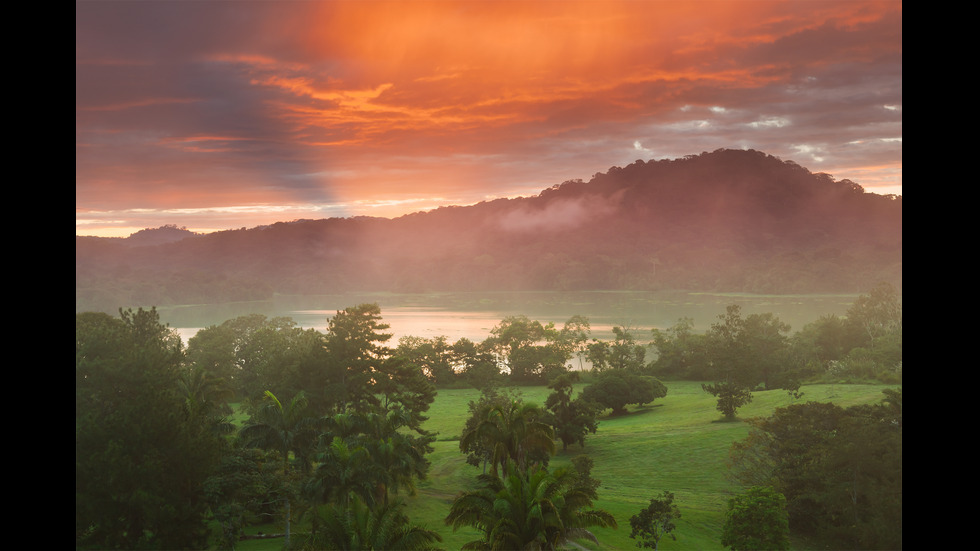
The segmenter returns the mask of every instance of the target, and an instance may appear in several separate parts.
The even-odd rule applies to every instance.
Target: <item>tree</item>
[[[573,316],[566,321],[561,331],[561,342],[569,349],[570,353],[578,356],[580,369],[582,368],[582,358],[587,350],[587,344],[591,331],[590,323],[587,317],[578,314]]]
[[[704,391],[717,397],[717,404],[716,409],[724,414],[725,418],[729,420],[734,420],[738,408],[752,401],[752,394],[750,390],[734,381],[723,381],[712,384],[701,384]]]
[[[525,315],[507,317],[491,330],[491,337],[484,341],[485,346],[491,347],[501,362],[506,364],[510,373],[509,378],[516,383],[531,383],[549,379],[549,374],[564,372],[566,364],[571,357],[571,348],[561,332],[551,322],[546,326],[537,321],[531,320]]]
[[[693,380],[703,380],[711,377],[711,363],[707,354],[706,335],[694,333],[694,323],[692,318],[682,318],[673,326],[665,330],[652,329],[652,345],[658,356],[649,364],[653,373]]]
[[[782,380],[776,375],[785,369],[788,339],[786,335],[790,330],[790,326],[771,313],[751,314],[746,317],[740,338],[743,342],[748,361],[740,368],[747,372],[746,377],[751,381],[757,381],[762,383],[766,389],[778,388],[777,382]]]
[[[359,444],[349,442],[335,434],[330,440],[320,446],[315,456],[317,464],[312,476],[307,479],[304,492],[315,503],[336,503],[345,507],[353,494],[365,500],[373,500],[375,488],[373,468],[368,450]]]
[[[891,284],[884,282],[878,284],[866,295],[859,296],[847,311],[846,316],[848,323],[857,328],[864,336],[864,341],[867,347],[873,348],[878,339],[891,332],[901,331],[902,319],[902,305],[899,293]]]
[[[436,549],[435,544],[442,541],[442,537],[436,532],[420,526],[412,524],[403,512],[404,504],[400,502],[391,503],[372,508],[356,497],[347,502],[329,505],[326,510],[324,528],[305,542],[301,549],[317,550],[326,549],[341,551],[386,551],[390,550],[423,551]]]
[[[75,456],[76,506],[76,546],[135,549],[158,548],[197,548],[206,544],[208,533],[205,518],[208,505],[203,482],[214,472],[227,448],[223,439],[215,431],[210,417],[190,411],[179,386],[180,369],[184,360],[181,340],[175,332],[159,322],[157,311],[140,309],[120,311],[119,319],[102,313],[76,314],[76,452]]]
[[[482,393],[490,391],[500,385],[504,378],[496,361],[493,356],[490,343],[483,343],[477,344],[466,338],[462,338],[453,343],[452,350],[454,362],[462,372],[460,377]]]
[[[384,344],[393,336],[386,332],[390,326],[381,321],[380,307],[375,303],[350,307],[338,312],[327,322],[326,347],[329,354],[329,385],[325,392],[329,395],[329,401],[334,404],[334,411],[341,412],[348,408],[367,412],[379,404],[372,388],[373,372],[377,371],[384,360],[390,357],[392,351]]]
[[[233,549],[247,525],[258,520],[264,521],[275,514],[284,489],[284,480],[274,453],[256,448],[237,447],[223,456],[219,469],[205,480],[204,489],[212,515],[221,530],[219,549]]]
[[[630,523],[632,529],[630,537],[639,540],[636,546],[642,548],[646,547],[657,550],[661,539],[667,535],[676,541],[676,536],[672,533],[675,528],[674,520],[681,518],[681,513],[677,505],[673,504],[674,494],[665,490],[662,495],[651,499],[649,505],[631,518]]]
[[[189,415],[200,418],[202,422],[211,424],[217,434],[225,435],[234,432],[234,426],[228,420],[227,416],[231,414],[232,410],[228,402],[235,394],[225,379],[212,376],[203,368],[193,366],[181,370],[179,374],[178,383],[179,394],[184,398],[185,407]]]
[[[285,386],[280,379],[283,372],[282,356],[289,347],[289,337],[299,331],[293,319],[286,317],[269,318],[260,314],[251,314],[230,319],[219,325],[203,328],[188,340],[187,363],[206,372],[210,376],[225,379],[237,395],[243,398],[260,398],[266,388],[281,388]]]
[[[644,405],[667,395],[667,387],[656,378],[639,375],[628,370],[618,369],[611,369],[601,372],[595,380],[582,391],[579,399],[597,404],[603,408],[612,408],[612,415],[621,415],[626,413],[626,406],[630,404]]]
[[[495,442],[491,441],[489,435],[475,435],[475,430],[487,417],[491,409],[497,405],[506,406],[511,400],[522,400],[517,392],[507,389],[499,392],[495,385],[489,385],[481,390],[480,398],[476,402],[472,400],[468,402],[469,415],[462,430],[462,434],[474,433],[472,438],[466,443],[465,448],[461,443],[460,450],[466,454],[466,463],[475,466],[482,466],[484,474],[493,457]]]
[[[287,481],[290,479],[290,453],[294,454],[304,471],[307,470],[317,435],[314,418],[308,415],[307,404],[304,393],[300,393],[285,405],[270,391],[266,391],[266,403],[246,423],[238,433],[245,446],[261,448],[278,452],[282,466],[282,472]],[[291,502],[287,491],[284,500],[285,546],[289,547],[291,523]]]
[[[494,474],[510,460],[521,470],[526,470],[532,461],[546,459],[555,453],[554,431],[551,426],[543,421],[542,410],[537,404],[527,403],[517,399],[508,399],[504,401],[492,402],[485,412],[481,411],[470,429],[464,433],[460,440],[460,449],[464,454],[480,444],[490,451],[489,462]]]
[[[384,414],[397,410],[407,415],[407,426],[420,434],[426,434],[421,425],[428,419],[424,414],[430,407],[436,396],[436,387],[416,364],[409,362],[404,357],[395,356],[380,362],[372,378],[372,390],[375,394],[378,405],[377,412]]]
[[[734,551],[750,551],[765,550],[784,551],[789,549],[789,529],[784,496],[770,487],[756,487],[750,488],[744,493],[729,500],[729,504],[721,540],[722,545],[729,547]]]
[[[623,369],[638,373],[642,372],[645,366],[646,346],[637,343],[630,327],[613,326],[613,330],[615,337],[611,343],[603,341],[595,340],[587,346],[586,358],[593,366],[593,371],[599,372],[609,369]]]
[[[749,421],[753,428],[746,439],[733,446],[730,465],[740,481],[771,486],[785,496],[787,513],[793,532],[823,541],[828,547],[855,549],[892,549],[901,547],[902,507],[902,421],[901,390],[888,389],[881,404],[845,407],[829,403],[810,402],[778,408],[770,417]]]
[[[568,445],[576,442],[583,446],[586,433],[595,433],[598,427],[597,415],[599,406],[584,399],[572,400],[573,383],[579,380],[578,372],[570,372],[557,377],[547,386],[555,391],[548,396],[545,402],[545,407],[550,413],[548,421],[554,429],[556,437],[562,442],[563,449],[567,449]]]
[[[457,376],[454,366],[455,359],[453,352],[453,347],[449,345],[445,336],[441,336],[430,339],[414,336],[404,336],[399,339],[398,347],[394,350],[394,354],[403,358],[418,368],[433,384],[444,385],[453,382]]]
[[[709,360],[714,367],[715,384],[702,384],[702,389],[718,398],[717,407],[729,420],[734,419],[737,409],[752,400],[751,390],[764,383],[768,389],[775,373],[780,370],[786,347],[786,338],[781,334],[788,331],[790,327],[771,314],[754,314],[742,319],[740,306],[731,303],[726,309],[726,313],[719,316],[720,322],[712,325],[706,336]],[[795,385],[794,381],[787,379],[786,384]]]
[[[571,468],[558,468],[551,474],[545,466],[537,466],[525,472],[510,460],[504,470],[503,476],[480,474],[478,489],[460,493],[453,501],[446,523],[456,529],[465,526],[474,527],[482,533],[482,539],[465,545],[463,549],[496,549],[555,550],[572,538],[585,537],[597,542],[589,527],[616,527],[616,520],[606,511],[590,509],[597,496],[594,486],[583,484],[581,477]]]

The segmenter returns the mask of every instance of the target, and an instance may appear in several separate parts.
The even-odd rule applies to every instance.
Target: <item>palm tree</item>
[[[423,551],[434,549],[433,545],[442,541],[442,537],[436,532],[411,523],[401,510],[404,505],[400,502],[380,505],[373,509],[369,507],[359,498],[355,496],[346,505],[332,504],[328,507],[324,527],[304,545],[304,549],[329,549],[339,551],[384,551],[388,550]]]
[[[485,416],[473,429],[464,434],[460,441],[460,448],[464,453],[481,443],[492,449],[491,464],[494,475],[498,472],[498,466],[502,466],[512,460],[520,470],[526,470],[531,459],[544,453],[552,456],[556,450],[553,427],[543,421],[543,411],[537,404],[525,403],[520,400],[508,400],[506,404],[497,404],[490,407]]]
[[[344,507],[348,504],[351,495],[359,496],[363,499],[373,498],[375,475],[369,452],[365,447],[358,445],[351,445],[339,436],[334,436],[329,444],[323,445],[316,455],[317,466],[307,483],[306,492],[314,501],[323,503],[332,502]]]
[[[201,367],[192,366],[181,371],[178,380],[178,387],[185,404],[185,408],[189,416],[206,419],[216,434],[231,434],[234,430],[234,426],[223,413],[231,413],[227,402],[234,396],[234,392],[224,378],[214,376]]]
[[[385,413],[349,413],[333,415],[324,419],[325,435],[324,442],[330,442],[319,456],[316,478],[334,480],[342,474],[334,471],[347,469],[348,462],[360,478],[356,486],[351,487],[371,506],[387,502],[389,493],[405,489],[414,492],[414,479],[425,477],[429,464],[424,456],[433,437],[429,435],[417,437],[403,430],[411,426],[411,418],[404,410],[397,408]],[[357,453],[364,455],[356,460],[348,460],[348,454]],[[368,484],[373,488],[369,493],[364,492]],[[339,495],[323,497],[343,498]],[[328,483],[335,486],[338,482]]]
[[[307,402],[303,393],[298,393],[285,407],[273,393],[267,390],[265,394],[266,404],[258,410],[240,431],[239,436],[245,446],[261,448],[278,452],[281,456],[284,477],[288,482],[291,452],[305,470],[309,464],[310,454],[317,435],[315,418],[308,415]],[[285,547],[289,547],[291,514],[288,492],[284,502],[285,520]]]
[[[483,539],[467,543],[463,549],[544,551],[557,549],[572,538],[585,537],[597,542],[595,536],[587,529],[592,526],[617,527],[616,521],[608,512],[597,510],[586,510],[597,497],[594,487],[583,482],[576,472],[563,467],[552,473],[540,466],[523,473],[512,461],[507,463],[506,476],[480,475],[481,487],[477,490],[461,493],[454,501],[446,521],[455,530],[463,526],[471,526],[483,532]]]

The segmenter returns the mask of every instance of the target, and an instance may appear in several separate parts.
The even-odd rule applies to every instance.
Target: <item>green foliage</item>
[[[752,392],[747,388],[734,381],[724,381],[712,384],[701,384],[704,391],[717,397],[717,410],[724,414],[726,419],[733,420],[739,408],[752,401]]]
[[[461,338],[452,345],[452,352],[460,371],[459,378],[478,390],[489,391],[501,385],[504,381],[505,377],[501,372],[493,355],[487,343],[477,344],[465,338]]]
[[[661,539],[667,536],[676,541],[676,536],[673,532],[676,526],[674,521],[682,517],[679,507],[674,502],[674,494],[665,490],[662,495],[651,499],[649,505],[637,514],[630,518],[631,531],[630,538],[637,539],[637,547],[642,548],[646,547],[657,550]]]
[[[862,345],[869,347],[874,347],[878,339],[895,332],[901,333],[902,319],[902,308],[901,299],[896,288],[887,282],[881,282],[871,289],[869,293],[859,296],[849,308],[846,315],[848,323],[859,330],[864,337]]]
[[[458,361],[453,348],[447,341],[445,335],[429,339],[415,336],[404,336],[399,339],[398,347],[393,351],[395,355],[403,358],[408,362],[414,365],[435,385],[449,385],[456,381],[457,376],[455,365]]]
[[[620,369],[608,369],[600,373],[581,393],[580,399],[588,403],[594,403],[603,408],[611,408],[614,416],[626,413],[626,406],[631,404],[644,405],[667,395],[667,387],[656,378],[640,375],[632,371]]]
[[[315,418],[311,417],[305,395],[301,392],[284,405],[272,392],[266,390],[266,402],[249,420],[239,432],[239,438],[245,447],[255,447],[277,452],[282,465],[282,471],[287,483],[293,482],[290,472],[291,453],[303,472],[308,472],[317,434],[315,423]],[[291,534],[291,496],[297,492],[291,486],[283,494],[284,518],[286,530],[285,545],[289,547]]]
[[[340,412],[349,407],[359,411],[369,411],[380,404],[371,386],[374,371],[380,371],[384,361],[391,356],[391,350],[384,345],[391,338],[391,334],[385,332],[390,326],[381,321],[380,307],[374,303],[344,309],[329,320],[325,341],[329,356],[329,367],[327,393],[336,410]]]
[[[650,363],[650,367],[653,372],[660,375],[681,378],[691,380],[704,380],[711,377],[711,363],[708,354],[707,336],[694,332],[694,321],[690,318],[682,318],[673,326],[665,330],[652,329],[652,347],[657,351],[657,358]]]
[[[463,549],[499,549],[554,550],[571,538],[583,536],[598,542],[589,527],[616,527],[616,521],[607,511],[590,509],[597,497],[594,487],[584,481],[574,469],[559,468],[550,473],[546,467],[538,466],[526,471],[509,461],[501,477],[494,475],[480,475],[478,489],[459,493],[452,504],[445,522],[456,530],[462,527],[474,527],[481,533],[481,539],[467,544]]]
[[[546,418],[553,428],[557,439],[561,440],[563,449],[567,449],[568,444],[576,443],[584,447],[585,436],[589,433],[595,434],[598,427],[597,416],[599,412],[599,406],[584,399],[572,399],[573,385],[579,378],[578,372],[569,372],[555,378],[547,387],[555,391],[548,396],[545,402],[545,407],[551,414]]]
[[[156,310],[120,311],[120,319],[103,314],[76,314],[76,546],[135,549],[200,547],[206,544],[208,534],[204,520],[208,505],[203,488],[204,481],[217,466],[226,444],[215,431],[210,417],[189,409],[180,385],[180,366],[184,360],[179,337],[160,322]]]
[[[729,506],[722,534],[721,543],[735,551],[757,551],[761,550],[784,551],[789,549],[789,528],[785,506],[785,497],[769,487],[751,487],[742,494],[729,500]]]
[[[273,388],[281,398],[288,399],[303,389],[311,390],[323,385],[320,367],[324,364],[322,340],[317,331],[299,329],[291,318],[283,317],[268,318],[257,313],[228,320],[220,325],[205,327],[188,340],[187,361],[192,367],[204,371],[208,376],[224,379],[240,398],[262,401],[265,389]],[[314,409],[321,409],[321,392],[309,392],[307,398]]]
[[[531,320],[525,315],[508,316],[492,329],[490,337],[484,341],[484,346],[493,351],[501,363],[507,366],[510,381],[515,384],[525,384],[547,381],[555,375],[565,371],[565,365],[571,357],[572,346],[574,340],[569,333],[557,330],[552,322],[543,326],[539,321]]]
[[[595,340],[587,347],[586,358],[592,363],[594,371],[599,372],[609,369],[621,369],[628,370],[638,373],[644,369],[645,365],[646,346],[638,343],[630,327],[613,326],[614,340],[610,342]]]
[[[442,537],[436,532],[412,523],[402,510],[404,505],[401,501],[372,508],[356,497],[344,504],[331,504],[327,506],[322,527],[318,532],[312,535],[301,545],[300,549],[312,551],[326,549],[341,551],[385,551],[392,550],[415,551],[424,551],[437,549],[436,544],[442,541]]]
[[[772,485],[786,497],[790,526],[794,532],[819,539],[834,547],[857,549],[892,549],[901,547],[902,499],[902,421],[901,390],[888,390],[881,404],[843,407],[829,403],[811,402],[778,408],[771,416],[751,422],[754,428],[747,439],[733,446],[732,463],[742,479]]]
[[[286,483],[274,453],[254,448],[244,448],[238,447],[223,456],[219,468],[204,482],[204,491],[207,497],[212,516],[220,527],[219,546],[223,549],[233,549],[248,526],[253,523],[267,522],[275,516],[278,504],[282,502]]]
[[[555,452],[554,429],[544,421],[543,411],[540,406],[507,396],[490,398],[486,403],[486,408],[476,407],[459,442],[460,451],[464,453],[479,452],[478,458],[486,460],[494,473],[509,462],[513,462],[521,470],[527,469],[532,463],[545,462]],[[489,458],[485,459],[488,452]]]

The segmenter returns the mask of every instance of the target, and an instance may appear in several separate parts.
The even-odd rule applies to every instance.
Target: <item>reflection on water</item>
[[[553,322],[559,328],[574,315],[588,317],[594,338],[612,339],[612,326],[630,327],[641,341],[651,328],[668,328],[682,318],[693,318],[696,331],[704,331],[723,314],[727,305],[734,303],[741,305],[743,315],[771,312],[796,330],[824,315],[843,315],[857,295],[751,295],[672,292],[596,292],[452,293],[416,294],[358,294],[299,296],[281,296],[265,301],[158,308],[161,320],[177,330],[185,342],[201,328],[251,313],[292,318],[301,327],[326,331],[327,322],[338,310],[364,303],[379,303],[384,322],[390,325],[393,346],[401,336],[409,335],[429,338],[445,336],[450,343],[464,337],[476,342],[486,339],[494,326],[507,316],[524,314],[543,323]]]

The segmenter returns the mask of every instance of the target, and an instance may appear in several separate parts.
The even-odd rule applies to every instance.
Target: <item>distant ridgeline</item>
[[[392,219],[361,217],[285,222],[256,228],[197,235],[171,226],[139,232],[126,239],[76,237],[76,310],[115,311],[120,306],[219,302],[268,298],[274,293],[319,294],[354,291],[609,290],[678,290],[765,293],[863,292],[881,280],[902,288],[902,197],[867,193],[859,186],[753,150],[719,150],[674,160],[643,161],[595,175],[590,181],[572,180],[545,190],[537,196],[489,201],[466,207],[452,206]]]

